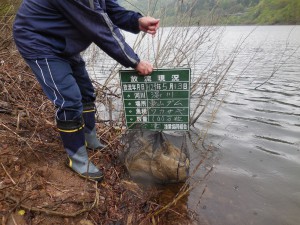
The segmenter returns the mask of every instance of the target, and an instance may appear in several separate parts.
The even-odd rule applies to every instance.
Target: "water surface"
[[[235,27],[226,27],[221,39],[217,51],[206,52],[205,46],[199,50],[207,53],[195,66],[200,70],[208,65],[212,57],[218,56],[221,60],[232,53],[238,44],[243,42],[231,68],[226,82],[228,86],[235,82],[238,75],[239,78],[220,108],[204,143],[214,146],[214,158],[207,163],[208,168],[214,164],[214,169],[206,179],[188,195],[187,203],[188,208],[195,212],[197,223],[205,225],[251,225],[300,225],[300,49],[300,26],[237,26]],[[111,65],[112,63],[106,56],[98,55],[90,70],[100,83],[106,78],[109,72],[104,65]],[[203,157],[197,152],[191,152],[193,166]],[[196,126],[201,130],[208,119],[208,115],[200,119]],[[101,113],[102,118],[108,119],[108,111],[106,107]],[[194,179],[199,179],[204,174],[201,169]],[[116,113],[115,118],[120,116]],[[119,106],[121,109],[121,100]]]
[[[245,71],[243,75],[236,84],[218,112],[217,117],[209,131],[208,141],[218,148],[217,152],[218,158],[215,162],[215,167],[213,171],[205,182],[206,190],[199,203],[198,199],[203,189],[195,190],[189,195],[189,207],[199,214],[199,224],[227,225],[241,224],[270,225],[300,225],[300,53],[299,49],[300,43],[300,26],[267,26],[257,27],[245,26],[243,27],[227,27],[221,44],[222,54],[226,54],[240,37],[246,35],[256,28],[247,39],[246,47],[242,50],[242,54],[236,58],[232,75],[240,73],[245,67],[246,58],[253,60]]]

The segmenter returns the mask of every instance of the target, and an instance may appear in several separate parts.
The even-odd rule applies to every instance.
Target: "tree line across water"
[[[164,18],[164,24],[171,26],[180,18],[185,20],[185,25],[242,25],[255,24],[259,25],[292,24],[300,24],[300,0],[163,0],[119,0],[119,2],[127,8],[141,11],[145,14],[155,15]]]
[[[255,24],[259,25],[292,24],[300,24],[300,0],[162,0],[118,0],[120,4],[127,8],[142,12],[145,15],[153,15],[160,18],[163,18],[162,25],[167,26],[177,25],[179,18],[181,22],[180,25],[242,25]],[[15,13],[21,1],[22,0],[2,0],[0,4],[0,16],[3,16]]]

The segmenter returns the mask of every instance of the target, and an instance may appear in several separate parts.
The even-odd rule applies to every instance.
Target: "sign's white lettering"
[[[133,70],[126,70],[120,71],[121,85],[124,107],[126,121],[128,129],[139,129],[141,128],[155,130],[189,130],[189,117],[190,79],[190,69],[181,69],[157,69],[149,76],[140,76]]]

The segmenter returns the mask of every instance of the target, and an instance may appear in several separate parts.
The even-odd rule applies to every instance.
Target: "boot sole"
[[[66,164],[67,167],[74,172],[79,176],[82,178],[87,179],[85,180],[100,182],[102,181],[104,176],[102,175],[98,177],[84,176],[86,175],[81,174],[76,171],[70,166],[68,161],[70,160],[67,159],[65,164]]]

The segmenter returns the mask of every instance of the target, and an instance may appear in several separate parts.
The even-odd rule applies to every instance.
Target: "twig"
[[[14,224],[14,225],[18,225],[17,224],[13,215],[14,214],[11,214],[12,220]]]
[[[4,124],[2,123],[0,123],[1,127],[2,126],[11,132],[27,144],[27,146],[31,149],[33,153],[37,158],[38,159],[40,159],[36,153],[35,153],[30,145],[27,141],[27,140],[23,138],[11,129]]]
[[[272,72],[268,78],[260,84],[255,87],[254,90],[255,90],[266,84],[276,73],[280,70],[282,66],[286,64],[286,63],[300,48],[300,46],[299,46],[293,50],[293,52],[284,59],[285,53],[288,49],[289,45],[288,46],[288,41],[294,28],[289,32],[287,43],[286,41],[286,44],[285,49],[280,58],[278,61],[278,65],[277,66],[275,65]]]
[[[176,204],[179,200],[185,196],[192,190],[204,179],[208,176],[213,169],[213,167],[211,167],[209,171],[207,171],[203,178],[199,180],[200,181],[194,183],[194,184],[189,187],[186,186],[184,191],[183,189],[182,192],[178,194],[178,196],[177,197],[173,199],[173,201],[169,203],[160,209],[156,211],[152,214],[149,215],[148,218],[151,216],[157,216],[157,215],[171,207],[171,206]],[[204,190],[201,195],[201,198],[204,193],[206,191]]]
[[[207,185],[206,185],[203,190],[199,198],[199,200],[197,204],[197,206],[199,206],[201,202],[202,197],[206,191],[207,187]]]
[[[83,213],[91,211],[94,207],[98,205],[99,199],[99,193],[97,188],[97,184],[95,184],[96,188],[95,198],[93,204],[89,207],[84,207],[81,209],[77,211],[73,212],[63,212],[45,209],[36,207],[28,206],[25,204],[20,203],[20,201],[19,200],[15,198],[10,196],[6,196],[7,199],[14,201],[18,205],[23,208],[29,210],[27,211],[46,213],[44,214],[50,215],[68,217],[75,217]]]
[[[16,183],[7,171],[2,163],[1,164],[1,165],[4,170],[6,174],[10,179],[15,186],[16,184]]]
[[[55,186],[53,183],[46,181],[47,185],[48,184],[57,190],[63,193],[66,193],[70,191],[71,190],[62,190]]]

